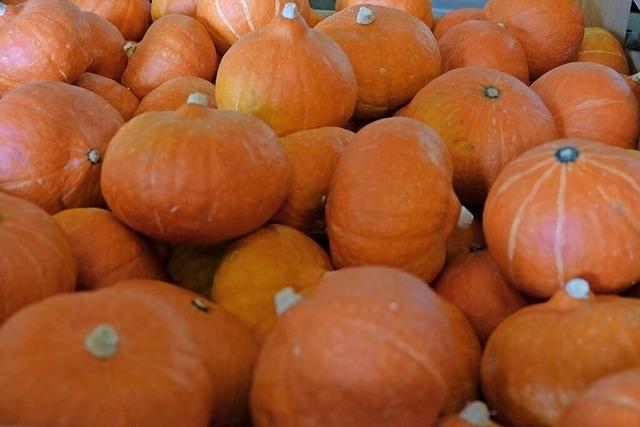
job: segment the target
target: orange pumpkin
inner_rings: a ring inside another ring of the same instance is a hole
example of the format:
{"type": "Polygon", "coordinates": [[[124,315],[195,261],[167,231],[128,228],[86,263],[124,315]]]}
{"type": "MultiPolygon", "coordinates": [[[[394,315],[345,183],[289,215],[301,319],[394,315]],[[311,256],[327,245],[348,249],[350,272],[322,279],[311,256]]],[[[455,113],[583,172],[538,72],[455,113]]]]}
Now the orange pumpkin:
{"type": "Polygon", "coordinates": [[[456,68],[473,67],[490,68],[510,74],[529,85],[529,73],[526,53],[519,41],[501,25],[495,22],[471,20],[460,24],[454,27],[439,39],[438,45],[442,56],[442,66],[444,73],[456,68]]]}
{"type": "Polygon", "coordinates": [[[218,59],[214,44],[203,26],[193,18],[183,15],[167,15],[154,22],[149,29],[141,42],[135,45],[130,44],[130,51],[128,63],[122,78],[123,85],[131,89],[139,98],[143,98],[150,92],[172,78],[183,76],[193,76],[211,80],[216,72],[218,59]]]}
{"type": "Polygon", "coordinates": [[[381,117],[395,110],[410,101],[421,88],[441,74],[441,59],[436,40],[429,29],[416,18],[400,10],[378,6],[367,5],[347,8],[323,20],[315,29],[328,35],[344,50],[353,68],[358,84],[358,96],[355,117],[365,119],[373,119],[381,117]]]}
{"type": "Polygon", "coordinates": [[[499,427],[498,425],[492,422],[490,412],[485,403],[478,401],[473,401],[475,402],[468,403],[462,411],[458,414],[451,415],[443,419],[438,422],[438,427],[499,427]]]}
{"type": "Polygon", "coordinates": [[[131,41],[139,41],[143,36],[150,22],[150,4],[149,0],[69,0],[82,10],[92,12],[103,17],[113,24],[121,33],[124,38],[131,41]]]}
{"type": "Polygon", "coordinates": [[[2,52],[2,61],[0,61],[0,98],[9,91],[26,83],[43,80],[51,80],[71,82],[91,64],[91,28],[79,10],[67,1],[51,0],[29,0],[18,4],[7,4],[0,2],[5,7],[0,8],[0,48],[2,52]]]}
{"type": "Polygon", "coordinates": [[[323,232],[326,228],[324,209],[330,185],[340,157],[344,149],[353,138],[354,133],[345,129],[333,127],[299,131],[282,138],[281,142],[287,154],[290,171],[287,197],[272,221],[299,229],[306,232],[323,232]]]}
{"type": "Polygon", "coordinates": [[[460,205],[452,189],[453,168],[449,154],[441,138],[431,129],[416,120],[398,117],[380,120],[363,128],[345,150],[339,163],[330,189],[327,208],[327,221],[332,257],[336,267],[360,265],[386,265],[399,268],[415,274],[429,282],[440,272],[445,260],[447,238],[454,228],[459,216],[460,205]]]}
{"type": "Polygon", "coordinates": [[[214,275],[222,258],[226,245],[197,246],[191,245],[173,245],[170,251],[169,258],[167,262],[167,271],[171,282],[181,287],[198,294],[209,298],[214,275]]]}
{"type": "Polygon", "coordinates": [[[309,15],[309,19],[307,20],[309,27],[313,28],[327,17],[328,15],[325,14],[317,10],[313,9],[311,9],[309,15]]]}
{"type": "Polygon", "coordinates": [[[433,31],[435,37],[439,40],[452,28],[464,22],[472,20],[486,20],[487,18],[482,9],[472,8],[460,8],[449,12],[436,21],[433,31]]]}
{"type": "Polygon", "coordinates": [[[481,221],[476,219],[463,205],[459,220],[457,225],[447,240],[447,261],[452,261],[458,257],[466,254],[481,247],[485,247],[485,243],[481,221]]]}
{"type": "Polygon", "coordinates": [[[500,172],[508,163],[529,149],[557,138],[553,117],[540,98],[523,83],[512,76],[495,70],[474,67],[453,70],[432,81],[419,92],[403,114],[423,122],[435,130],[447,144],[453,160],[454,174],[454,186],[457,194],[464,203],[479,204],[483,203],[489,190],[500,172]]]}
{"type": "Polygon", "coordinates": [[[196,0],[151,0],[151,15],[153,22],[165,15],[178,14],[194,17],[196,16],[196,0]]]}
{"type": "Polygon", "coordinates": [[[404,272],[383,267],[357,267],[329,274],[299,302],[281,315],[276,328],[265,344],[257,363],[252,390],[252,410],[255,427],[275,426],[314,425],[326,427],[362,426],[375,427],[420,427],[432,425],[445,404],[450,388],[453,371],[457,366],[450,322],[440,300],[421,280],[404,272]]]}
{"type": "Polygon", "coordinates": [[[91,12],[84,12],[83,14],[91,29],[92,39],[91,45],[92,49],[92,60],[91,65],[87,68],[87,72],[94,73],[119,81],[126,66],[127,60],[127,56],[123,48],[126,42],[117,28],[104,18],[91,12]]]}
{"type": "Polygon", "coordinates": [[[0,257],[2,261],[2,279],[0,283],[0,324],[24,306],[57,293],[74,291],[78,269],[71,247],[64,233],[51,217],[39,207],[25,200],[0,193],[0,257]]]}
{"type": "Polygon", "coordinates": [[[0,136],[0,190],[34,202],[52,214],[66,208],[92,206],[101,202],[99,181],[102,157],[110,140],[123,123],[122,117],[107,101],[85,89],[59,82],[39,82],[28,84],[14,90],[0,100],[0,136]]]}
{"type": "Polygon", "coordinates": [[[354,111],[357,95],[357,84],[349,60],[338,45],[326,35],[309,28],[300,16],[295,3],[287,3],[283,11],[266,26],[249,34],[234,45],[222,59],[216,82],[216,100],[219,108],[235,110],[254,115],[267,123],[281,136],[301,130],[329,126],[345,126],[354,111]],[[276,51],[272,46],[281,46],[276,51]]]}
{"type": "Polygon", "coordinates": [[[234,243],[226,252],[216,271],[211,292],[214,301],[242,320],[253,332],[258,341],[263,342],[276,325],[277,315],[274,303],[275,295],[284,288],[291,288],[298,292],[317,284],[326,272],[332,269],[329,257],[321,247],[311,239],[293,228],[276,224],[266,226],[234,243]]]}
{"type": "Polygon", "coordinates": [[[592,383],[600,378],[628,367],[636,366],[640,357],[640,301],[616,296],[595,296],[589,292],[589,283],[579,278],[568,282],[564,289],[558,290],[550,301],[525,308],[513,314],[502,322],[490,337],[483,356],[481,377],[484,395],[490,406],[496,410],[498,420],[508,425],[521,426],[554,426],[564,410],[586,390],[592,383]]]}
{"type": "Polygon", "coordinates": [[[260,227],[274,215],[286,196],[288,173],[286,154],[274,133],[258,119],[232,111],[221,111],[208,108],[205,95],[194,94],[183,107],[174,112],[150,112],[136,117],[126,124],[111,141],[105,160],[101,184],[105,199],[116,216],[130,227],[156,239],[178,243],[213,244],[240,236],[260,227]]]}
{"type": "Polygon", "coordinates": [[[98,95],[110,103],[120,114],[125,122],[130,119],[138,106],[139,102],[138,98],[128,89],[111,79],[98,74],[88,73],[83,73],[74,81],[74,85],[88,90],[98,95]]]}
{"type": "Polygon", "coordinates": [[[622,76],[612,69],[604,65],[588,62],[576,62],[559,67],[551,71],[532,84],[531,88],[540,96],[553,114],[560,137],[582,138],[589,139],[625,148],[633,148],[637,146],[640,127],[640,114],[637,100],[622,76]]]}
{"type": "Polygon", "coordinates": [[[579,0],[489,0],[484,9],[486,15],[488,19],[504,24],[507,30],[517,37],[527,53],[530,76],[534,80],[550,70],[566,63],[577,59],[584,33],[584,18],[582,8],[579,0]]]}
{"type": "Polygon", "coordinates": [[[599,27],[585,27],[584,36],[578,57],[578,61],[585,62],[593,62],[608,66],[622,74],[629,74],[629,65],[623,48],[619,41],[611,33],[604,29],[599,27]]]}
{"type": "Polygon", "coordinates": [[[640,249],[640,237],[637,232],[640,214],[640,159],[621,149],[590,141],[571,139],[551,142],[528,152],[507,166],[497,180],[488,197],[483,217],[485,237],[492,256],[509,282],[527,293],[537,297],[550,297],[571,277],[583,277],[588,279],[595,293],[621,292],[640,278],[640,267],[635,255],[640,249]],[[584,209],[595,205],[598,209],[584,209]]]}
{"type": "Polygon", "coordinates": [[[215,87],[213,83],[198,77],[190,76],[172,78],[165,82],[158,87],[147,94],[140,102],[135,112],[134,116],[150,111],[174,111],[183,106],[188,96],[194,93],[204,94],[207,98],[210,108],[215,108],[215,87]]]}
{"type": "MultiPolygon", "coordinates": [[[[402,10],[414,16],[420,20],[430,28],[433,27],[433,13],[432,11],[431,0],[337,0],[335,6],[337,11],[361,5],[371,5],[402,10]]],[[[404,59],[402,56],[400,59],[404,59]]]]}

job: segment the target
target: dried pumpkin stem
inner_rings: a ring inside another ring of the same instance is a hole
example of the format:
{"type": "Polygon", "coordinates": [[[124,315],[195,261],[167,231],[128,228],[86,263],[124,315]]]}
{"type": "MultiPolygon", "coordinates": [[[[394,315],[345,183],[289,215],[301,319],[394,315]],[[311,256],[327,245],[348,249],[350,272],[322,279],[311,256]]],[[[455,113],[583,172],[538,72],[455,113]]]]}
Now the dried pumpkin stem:
{"type": "Polygon", "coordinates": [[[123,47],[123,49],[128,57],[130,57],[134,54],[138,43],[133,41],[128,41],[123,47]]]}
{"type": "Polygon", "coordinates": [[[490,99],[496,99],[500,98],[500,91],[496,87],[490,86],[484,88],[484,96],[490,99]]]}
{"type": "Polygon", "coordinates": [[[637,73],[633,75],[632,74],[631,79],[632,81],[637,84],[640,84],[640,73],[637,73]]]}
{"type": "Polygon", "coordinates": [[[92,149],[87,153],[87,157],[90,163],[95,164],[100,163],[101,159],[101,157],[100,152],[96,149],[92,149]]]}
{"type": "Polygon", "coordinates": [[[290,308],[300,302],[302,298],[294,289],[290,287],[286,287],[279,291],[275,296],[274,300],[275,310],[277,315],[281,315],[290,308]]]}
{"type": "Polygon", "coordinates": [[[375,21],[375,17],[373,11],[369,8],[365,6],[361,6],[359,10],[356,17],[356,23],[362,25],[368,25],[374,22],[375,21]]]}
{"type": "Polygon", "coordinates": [[[458,222],[457,224],[458,228],[468,229],[470,227],[474,220],[474,216],[466,207],[462,206],[461,209],[458,222]]]}
{"type": "Polygon", "coordinates": [[[299,15],[299,11],[297,6],[295,3],[289,2],[290,3],[286,3],[281,14],[282,17],[289,19],[294,19],[299,15]]]}
{"type": "Polygon", "coordinates": [[[209,104],[208,97],[204,94],[196,92],[188,96],[187,100],[187,104],[193,105],[197,105],[201,106],[208,107],[209,104]]]}
{"type": "Polygon", "coordinates": [[[575,162],[580,155],[580,153],[578,149],[574,147],[570,146],[560,147],[556,152],[555,155],[558,161],[563,164],[575,162]]]}
{"type": "Polygon", "coordinates": [[[3,16],[6,12],[8,8],[8,7],[4,2],[0,2],[0,16],[3,16]]]}
{"type": "Polygon", "coordinates": [[[566,293],[572,298],[578,300],[585,300],[589,299],[590,292],[590,288],[589,283],[585,280],[580,278],[576,278],[571,280],[566,284],[564,288],[566,293]]]}
{"type": "Polygon", "coordinates": [[[95,357],[103,359],[112,357],[117,351],[119,342],[119,336],[113,327],[107,324],[103,324],[97,326],[86,338],[84,343],[87,350],[95,357]]]}
{"type": "Polygon", "coordinates": [[[480,401],[476,401],[470,403],[463,409],[459,415],[462,419],[466,421],[472,425],[478,427],[489,426],[492,422],[490,416],[490,412],[486,404],[480,401]]]}

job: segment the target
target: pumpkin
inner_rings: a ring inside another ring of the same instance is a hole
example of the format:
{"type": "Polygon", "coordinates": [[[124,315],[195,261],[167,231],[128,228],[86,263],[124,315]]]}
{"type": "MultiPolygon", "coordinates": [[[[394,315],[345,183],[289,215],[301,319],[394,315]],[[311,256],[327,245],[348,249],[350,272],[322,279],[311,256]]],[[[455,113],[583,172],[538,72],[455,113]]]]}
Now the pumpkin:
{"type": "Polygon", "coordinates": [[[449,12],[436,21],[433,31],[434,36],[439,40],[452,28],[464,22],[472,20],[486,20],[487,18],[482,9],[472,8],[460,8],[449,12]]]}
{"type": "Polygon", "coordinates": [[[171,282],[190,291],[209,298],[214,275],[222,258],[226,245],[197,246],[191,245],[173,245],[167,263],[167,272],[171,282]]]}
{"type": "Polygon", "coordinates": [[[132,228],[156,239],[176,243],[213,244],[241,236],[263,225],[274,215],[286,196],[288,175],[286,153],[271,129],[259,120],[237,112],[209,109],[204,95],[194,94],[183,107],[174,112],[150,112],[136,117],[127,123],[111,142],[105,159],[101,185],[107,203],[117,217],[132,228]]]}
{"type": "Polygon", "coordinates": [[[627,151],[634,156],[638,157],[639,159],[640,157],[640,151],[639,151],[636,149],[631,149],[627,151]]]}
{"type": "Polygon", "coordinates": [[[151,16],[153,21],[154,21],[165,15],[176,14],[180,14],[195,17],[196,15],[196,0],[151,0],[151,16]]]}
{"type": "Polygon", "coordinates": [[[122,83],[140,98],[144,97],[150,92],[172,78],[183,76],[193,76],[211,80],[215,74],[217,67],[217,55],[214,44],[203,26],[193,18],[183,15],[167,15],[154,22],[149,29],[140,43],[136,44],[129,44],[129,58],[127,66],[123,74],[122,83]]]}
{"type": "Polygon", "coordinates": [[[40,208],[30,202],[0,192],[0,255],[2,270],[2,278],[0,282],[0,324],[21,308],[27,305],[57,293],[74,291],[78,267],[70,245],[64,233],[52,218],[40,208]]]}
{"type": "Polygon", "coordinates": [[[546,74],[530,86],[542,99],[552,112],[560,137],[582,138],[589,139],[625,148],[636,148],[640,127],[640,118],[638,102],[622,76],[609,67],[591,62],[576,62],[559,67],[546,74]]]}
{"type": "Polygon", "coordinates": [[[211,293],[213,300],[243,321],[253,332],[258,341],[263,342],[276,325],[277,316],[274,300],[278,292],[285,288],[290,288],[299,292],[317,284],[326,272],[333,269],[328,256],[322,248],[310,238],[295,229],[281,225],[272,224],[264,227],[239,240],[230,246],[223,257],[215,274],[211,293]]]}
{"type": "MultiPolygon", "coordinates": [[[[245,35],[253,31],[263,28],[282,12],[285,2],[278,0],[244,0],[240,2],[236,0],[198,0],[196,14],[197,19],[204,24],[211,35],[218,49],[225,52],[236,42],[245,35]]],[[[307,22],[311,22],[311,10],[308,0],[294,0],[302,16],[307,22]]]]}
{"type": "Polygon", "coordinates": [[[564,410],[586,390],[590,384],[602,377],[629,367],[636,366],[640,357],[640,301],[616,296],[595,296],[590,293],[588,282],[582,279],[572,279],[547,302],[522,309],[511,315],[498,326],[489,339],[483,356],[481,376],[483,391],[489,405],[496,410],[498,420],[508,425],[547,426],[555,425],[564,410]]]}
{"type": "Polygon", "coordinates": [[[584,18],[582,8],[579,0],[489,0],[484,9],[485,15],[491,20],[504,24],[507,30],[517,37],[527,53],[530,76],[534,80],[554,68],[577,59],[584,33],[584,18]]]}
{"type": "Polygon", "coordinates": [[[255,427],[271,426],[316,425],[326,427],[363,426],[374,427],[421,427],[431,425],[435,422],[447,399],[456,362],[451,327],[440,299],[418,278],[400,271],[384,267],[355,267],[329,274],[299,302],[284,312],[262,350],[255,371],[251,397],[255,427]]]}
{"type": "Polygon", "coordinates": [[[198,77],[190,76],[172,78],[165,82],[158,87],[147,94],[140,102],[135,112],[134,116],[150,111],[174,111],[183,106],[188,96],[194,93],[199,93],[205,95],[211,108],[215,108],[215,87],[213,83],[198,77]]]}
{"type": "Polygon", "coordinates": [[[476,219],[463,205],[458,223],[447,240],[447,261],[451,261],[460,256],[485,246],[485,242],[482,227],[481,221],[476,219]]]}
{"type": "Polygon", "coordinates": [[[149,245],[145,240],[122,224],[108,211],[95,208],[79,208],[61,211],[53,217],[64,231],[71,244],[73,252],[79,264],[78,288],[88,290],[102,288],[122,280],[131,279],[153,279],[162,280],[164,276],[162,267],[154,256],[149,245]]]}
{"type": "Polygon", "coordinates": [[[499,173],[511,161],[529,149],[558,138],[551,113],[538,96],[523,83],[511,75],[495,70],[472,67],[452,70],[436,79],[423,88],[410,103],[404,114],[423,122],[435,130],[447,144],[453,160],[454,176],[453,180],[456,193],[463,203],[482,204],[499,173]]]}
{"type": "Polygon", "coordinates": [[[444,142],[434,131],[416,120],[398,117],[377,121],[363,128],[346,148],[336,170],[329,194],[326,214],[332,258],[336,267],[363,265],[385,265],[402,269],[412,273],[427,281],[432,280],[441,270],[445,260],[447,238],[454,228],[459,217],[460,205],[452,189],[452,163],[444,142]]]}
{"type": "Polygon", "coordinates": [[[137,41],[141,40],[150,22],[150,10],[151,6],[149,0],[70,0],[82,10],[92,12],[106,19],[114,25],[121,33],[126,40],[133,41],[137,41]]]}
{"type": "Polygon", "coordinates": [[[329,126],[345,126],[354,111],[357,95],[357,84],[349,60],[338,45],[326,35],[309,28],[300,16],[295,3],[287,3],[282,13],[264,27],[249,34],[236,43],[222,59],[216,81],[216,101],[219,108],[235,110],[254,115],[267,123],[281,136],[301,130],[329,126]]]}
{"type": "Polygon", "coordinates": [[[284,203],[271,221],[290,226],[311,233],[322,233],[326,228],[324,209],[330,185],[340,157],[345,147],[354,138],[354,133],[345,129],[334,127],[325,127],[316,129],[299,131],[281,138],[281,142],[286,151],[290,170],[288,190],[284,203]]]}
{"type": "Polygon", "coordinates": [[[372,119],[384,116],[409,102],[421,88],[441,73],[441,60],[436,41],[428,27],[414,17],[400,10],[378,6],[367,5],[347,8],[323,20],[315,29],[331,37],[345,52],[353,68],[358,84],[358,98],[355,113],[355,118],[372,119]]]}
{"type": "Polygon", "coordinates": [[[83,14],[91,29],[91,34],[92,60],[91,64],[86,71],[97,74],[119,81],[126,66],[127,60],[127,56],[123,48],[126,42],[117,28],[104,18],[91,12],[84,12],[83,14]]]}
{"type": "Polygon", "coordinates": [[[420,20],[430,28],[433,26],[433,15],[431,3],[431,0],[337,0],[335,6],[337,11],[362,5],[370,5],[389,8],[398,9],[414,16],[420,20]]]}
{"type": "Polygon", "coordinates": [[[452,28],[443,36],[439,40],[438,44],[442,57],[442,66],[444,73],[456,68],[475,67],[490,68],[510,74],[529,85],[529,75],[526,52],[516,38],[512,35],[500,24],[493,22],[472,20],[460,24],[452,28]]]}
{"type": "Polygon", "coordinates": [[[578,57],[578,61],[599,63],[610,67],[622,74],[629,74],[629,65],[623,47],[616,37],[606,30],[599,27],[585,27],[584,36],[578,57]]]}
{"type": "MultiPolygon", "coordinates": [[[[311,8],[309,15],[309,19],[307,20],[309,27],[313,28],[328,16],[328,15],[318,10],[312,9],[311,8]]],[[[331,14],[333,13],[332,11],[331,14]]]]}
{"type": "Polygon", "coordinates": [[[505,168],[492,188],[486,203],[483,217],[485,238],[492,256],[509,282],[530,295],[537,297],[551,297],[569,278],[582,277],[588,279],[595,293],[613,293],[623,291],[640,278],[640,265],[636,261],[636,254],[640,249],[640,235],[636,232],[640,222],[640,159],[625,150],[586,140],[568,139],[551,142],[526,153],[505,168]]]}
{"type": "Polygon", "coordinates": [[[110,103],[120,114],[125,122],[130,119],[138,106],[139,102],[138,98],[128,89],[111,79],[98,74],[88,73],[83,73],[74,81],[74,85],[88,90],[98,95],[110,103]]]}
{"type": "Polygon", "coordinates": [[[0,190],[34,202],[52,214],[66,208],[93,206],[101,202],[99,183],[102,156],[110,140],[123,123],[121,116],[107,101],[85,89],[59,82],[39,82],[28,84],[12,91],[0,100],[0,165],[0,190]]]}
{"type": "Polygon", "coordinates": [[[507,317],[528,304],[527,299],[517,290],[508,283],[486,249],[476,248],[471,248],[467,254],[461,255],[446,266],[433,288],[439,295],[457,306],[467,317],[481,342],[485,343],[494,329],[507,317]]]}
{"type": "Polygon", "coordinates": [[[467,404],[463,410],[458,414],[451,415],[442,419],[438,423],[438,427],[498,427],[498,425],[492,422],[490,411],[484,402],[476,401],[467,404]]]}
{"type": "Polygon", "coordinates": [[[91,29],[80,11],[67,1],[51,0],[28,0],[16,5],[0,2],[0,47],[3,51],[0,66],[0,98],[9,91],[26,83],[43,80],[51,80],[71,82],[91,64],[91,29]]]}

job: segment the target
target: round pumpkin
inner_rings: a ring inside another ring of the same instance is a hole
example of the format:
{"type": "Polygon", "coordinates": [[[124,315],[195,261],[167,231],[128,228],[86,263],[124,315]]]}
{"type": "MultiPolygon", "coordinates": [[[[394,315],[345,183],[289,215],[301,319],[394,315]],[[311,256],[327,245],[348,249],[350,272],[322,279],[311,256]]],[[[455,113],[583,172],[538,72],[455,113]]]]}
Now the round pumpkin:
{"type": "Polygon", "coordinates": [[[287,3],[282,13],[261,29],[250,33],[235,44],[222,59],[216,81],[216,101],[219,108],[234,110],[254,115],[267,123],[281,136],[301,130],[329,126],[344,126],[352,115],[356,104],[357,86],[352,68],[347,57],[338,45],[326,35],[307,27],[294,3],[287,3]]]}
{"type": "Polygon", "coordinates": [[[505,168],[492,188],[486,203],[483,217],[485,237],[491,254],[508,281],[528,294],[538,297],[550,297],[571,277],[586,277],[595,293],[611,293],[623,291],[640,278],[640,264],[635,260],[640,247],[640,235],[636,232],[640,222],[640,159],[625,150],[586,140],[568,139],[551,142],[526,153],[505,168]]]}
{"type": "Polygon", "coordinates": [[[286,151],[290,169],[288,191],[284,203],[271,221],[290,226],[309,233],[320,233],[325,231],[326,227],[324,210],[330,185],[340,157],[344,149],[353,138],[354,133],[345,129],[334,127],[325,127],[316,129],[299,131],[281,138],[281,142],[286,151]]]}
{"type": "Polygon", "coordinates": [[[2,52],[2,59],[0,63],[0,98],[9,91],[26,83],[44,80],[71,82],[91,64],[91,28],[80,11],[69,2],[56,0],[29,0],[16,4],[0,4],[0,29],[0,48],[2,52]]]}
{"type": "Polygon", "coordinates": [[[445,260],[447,238],[454,228],[459,217],[460,205],[453,191],[452,184],[453,169],[450,156],[441,138],[431,129],[416,120],[401,117],[379,120],[363,128],[345,150],[337,168],[329,193],[327,208],[327,223],[332,257],[336,267],[363,265],[385,265],[402,269],[412,273],[427,281],[432,280],[441,270],[445,260]]]}
{"type": "Polygon", "coordinates": [[[375,119],[394,111],[411,100],[419,90],[441,73],[441,59],[436,41],[428,27],[414,17],[400,10],[379,6],[367,5],[347,8],[323,20],[315,29],[331,37],[345,52],[353,68],[358,85],[358,97],[355,114],[355,118],[368,119],[375,119]]]}
{"type": "Polygon", "coordinates": [[[124,121],[128,121],[133,115],[140,101],[130,90],[121,85],[116,81],[98,74],[88,73],[83,73],[74,81],[73,85],[89,90],[109,102],[120,114],[124,121]]]}
{"type": "Polygon", "coordinates": [[[64,233],[52,218],[40,208],[30,202],[0,192],[0,264],[2,271],[2,278],[0,282],[0,324],[21,308],[57,293],[73,291],[76,285],[78,266],[70,245],[64,233]]]}
{"type": "Polygon", "coordinates": [[[488,403],[496,412],[498,420],[508,425],[554,426],[565,409],[575,400],[595,381],[609,374],[637,365],[640,355],[640,300],[615,296],[595,296],[589,292],[589,284],[581,279],[571,279],[563,289],[559,289],[549,301],[522,309],[511,315],[498,326],[489,339],[483,356],[481,378],[484,395],[488,403]]]}
{"type": "Polygon", "coordinates": [[[167,271],[171,282],[181,287],[198,294],[209,298],[214,275],[222,258],[226,245],[197,246],[195,245],[173,245],[167,263],[167,271]]]}
{"type": "Polygon", "coordinates": [[[121,33],[124,38],[129,41],[139,41],[143,36],[150,22],[150,10],[151,6],[149,0],[69,0],[78,6],[81,10],[91,12],[101,16],[113,24],[121,33]]]}
{"type": "Polygon", "coordinates": [[[460,24],[452,28],[443,36],[439,40],[438,44],[442,57],[442,65],[443,73],[457,68],[472,67],[490,68],[510,74],[529,85],[529,75],[526,52],[516,38],[512,35],[500,24],[488,21],[471,20],[460,24]]]}
{"type": "Polygon", "coordinates": [[[378,427],[424,427],[435,422],[448,396],[453,371],[456,365],[451,326],[440,299],[419,279],[404,272],[383,267],[357,267],[330,273],[297,304],[284,312],[262,350],[255,371],[251,397],[255,427],[273,427],[309,424],[327,427],[361,426],[378,427]]]}
{"type": "Polygon", "coordinates": [[[435,37],[439,40],[452,28],[464,22],[472,20],[488,20],[482,9],[472,8],[460,8],[447,13],[435,22],[433,32],[435,37]]]}
{"type": "Polygon", "coordinates": [[[172,78],[165,82],[158,87],[147,94],[140,102],[135,112],[134,116],[150,111],[174,111],[183,106],[188,96],[194,93],[200,93],[207,97],[209,108],[215,108],[215,87],[213,83],[198,77],[190,76],[172,78]]]}
{"type": "Polygon", "coordinates": [[[623,48],[620,42],[611,33],[604,29],[599,27],[585,27],[584,36],[578,57],[578,61],[585,62],[593,62],[608,66],[622,74],[629,74],[629,65],[623,48]]]}
{"type": "Polygon", "coordinates": [[[423,88],[410,103],[404,115],[420,120],[435,130],[447,144],[453,161],[455,191],[463,203],[478,204],[483,203],[489,190],[500,172],[508,163],[529,149],[557,138],[553,117],[549,110],[535,93],[515,77],[495,70],[472,67],[452,70],[436,79],[423,88]]]}
{"type": "Polygon", "coordinates": [[[28,84],[12,91],[0,100],[0,174],[0,190],[34,202],[52,214],[66,208],[93,206],[101,202],[99,181],[102,157],[110,140],[123,123],[122,117],[107,101],[85,89],[59,82],[39,82],[28,84]]]}
{"type": "Polygon", "coordinates": [[[474,215],[463,206],[461,210],[459,221],[447,240],[447,261],[452,261],[458,257],[480,248],[485,247],[485,243],[481,221],[475,218],[474,215]]]}
{"type": "Polygon", "coordinates": [[[127,60],[127,56],[123,48],[126,42],[117,28],[104,18],[91,12],[84,12],[83,14],[91,29],[91,34],[92,60],[91,65],[87,68],[87,72],[98,74],[114,80],[120,81],[123,72],[126,66],[127,60]]]}
{"type": "Polygon", "coordinates": [[[136,117],[127,123],[111,142],[105,159],[101,185],[107,203],[117,217],[132,228],[156,239],[177,243],[212,244],[238,237],[260,227],[274,215],[286,196],[288,175],[287,155],[272,130],[258,119],[232,111],[223,111],[207,108],[205,95],[193,94],[186,105],[174,112],[150,112],[136,117]]]}
{"type": "MultiPolygon", "coordinates": [[[[371,5],[389,8],[398,9],[414,16],[420,20],[430,28],[433,26],[433,16],[431,0],[337,0],[335,5],[336,11],[340,11],[344,9],[350,8],[361,5],[371,5]]],[[[406,58],[400,57],[401,60],[406,58]]]]}
{"type": "Polygon", "coordinates": [[[151,0],[151,16],[153,21],[154,21],[165,15],[178,14],[194,17],[196,16],[196,0],[151,0]]]}
{"type": "Polygon", "coordinates": [[[218,59],[214,44],[203,26],[193,18],[183,15],[167,15],[154,22],[149,29],[141,42],[135,45],[130,44],[128,63],[122,77],[122,83],[140,98],[144,97],[150,92],[172,78],[184,76],[193,76],[211,80],[216,72],[218,59]]]}
{"type": "Polygon", "coordinates": [[[554,69],[532,84],[531,88],[540,96],[553,114],[560,137],[585,138],[625,148],[633,148],[637,146],[640,127],[640,114],[637,100],[622,76],[609,67],[591,62],[575,62],[554,69]]]}
{"type": "Polygon", "coordinates": [[[499,427],[491,419],[491,414],[488,408],[484,402],[474,401],[467,404],[463,410],[458,414],[448,416],[439,421],[437,427],[499,427]]]}
{"type": "Polygon", "coordinates": [[[530,76],[533,81],[548,71],[561,65],[577,59],[584,33],[584,18],[582,8],[579,0],[489,0],[485,6],[484,11],[488,19],[504,24],[507,30],[517,37],[527,53],[530,76]]]}

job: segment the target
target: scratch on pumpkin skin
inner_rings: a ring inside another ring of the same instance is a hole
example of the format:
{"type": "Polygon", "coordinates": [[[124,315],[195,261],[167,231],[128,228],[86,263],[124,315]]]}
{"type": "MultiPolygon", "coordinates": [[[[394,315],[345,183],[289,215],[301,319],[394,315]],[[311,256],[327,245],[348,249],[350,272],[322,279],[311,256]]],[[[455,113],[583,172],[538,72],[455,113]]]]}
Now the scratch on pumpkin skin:
{"type": "Polygon", "coordinates": [[[218,14],[221,18],[224,24],[227,28],[236,38],[236,39],[240,39],[240,36],[230,22],[226,16],[223,12],[221,7],[220,4],[220,0],[215,0],[215,4],[216,10],[218,14]]]}
{"type": "Polygon", "coordinates": [[[562,249],[564,226],[566,217],[565,206],[565,200],[567,181],[567,166],[561,166],[560,182],[557,199],[557,203],[558,211],[557,215],[558,219],[556,225],[554,244],[554,249],[556,264],[558,279],[558,283],[561,287],[565,283],[564,270],[564,259],[562,249]]]}
{"type": "Polygon", "coordinates": [[[246,0],[240,0],[247,23],[248,24],[251,31],[255,31],[255,27],[253,22],[251,16],[246,0]]]}
{"type": "Polygon", "coordinates": [[[539,163],[535,164],[534,166],[527,170],[523,172],[514,175],[508,179],[504,182],[502,184],[497,190],[496,194],[500,195],[518,181],[523,178],[555,162],[555,160],[550,158],[546,161],[539,163]]]}

